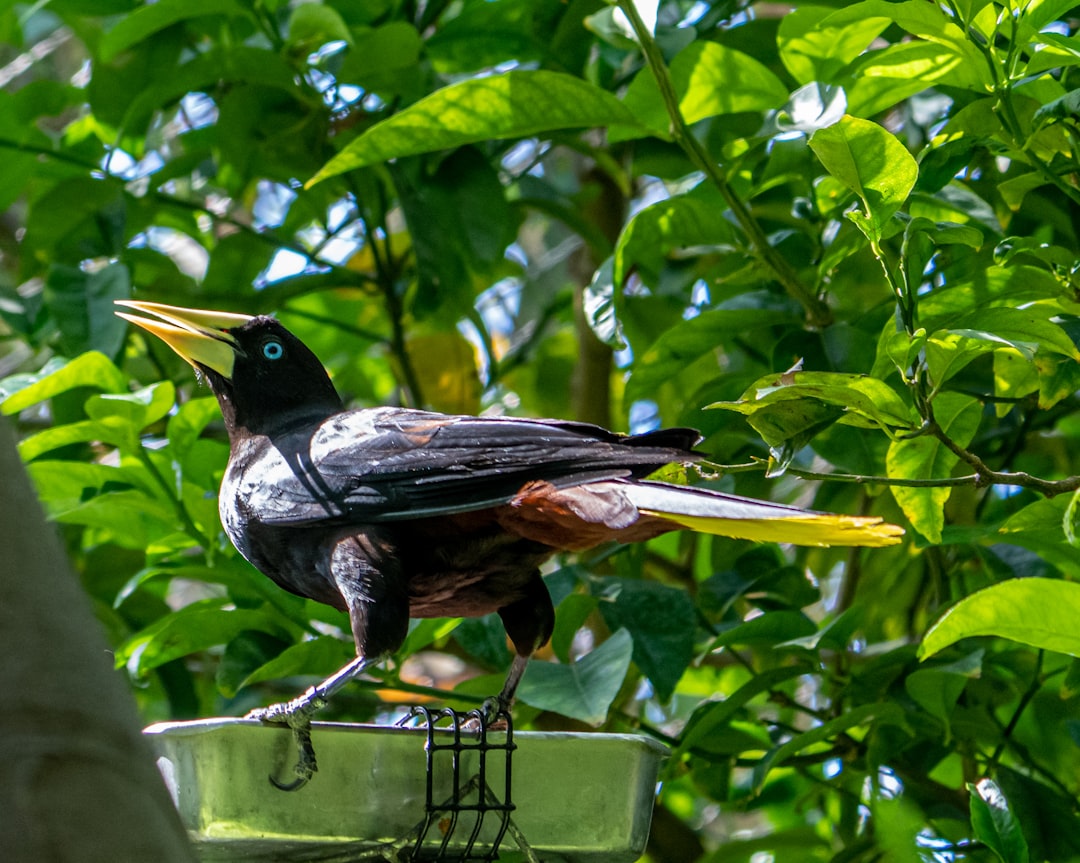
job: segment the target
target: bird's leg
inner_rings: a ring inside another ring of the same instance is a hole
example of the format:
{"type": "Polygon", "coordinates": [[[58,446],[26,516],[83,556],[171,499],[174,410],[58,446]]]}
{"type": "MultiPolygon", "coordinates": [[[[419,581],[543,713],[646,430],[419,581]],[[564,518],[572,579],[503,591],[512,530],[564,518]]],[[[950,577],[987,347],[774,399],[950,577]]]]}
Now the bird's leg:
{"type": "Polygon", "coordinates": [[[516,652],[504,685],[499,695],[486,700],[482,708],[486,719],[490,722],[500,712],[509,712],[518,686],[533,652],[543,646],[550,638],[554,627],[555,615],[551,599],[546,586],[537,571],[525,587],[522,598],[502,608],[498,612],[516,652]]]}
{"type": "Polygon", "coordinates": [[[358,656],[320,683],[311,687],[299,696],[289,701],[250,711],[245,718],[257,719],[264,723],[286,725],[292,729],[299,753],[298,760],[294,768],[296,779],[289,783],[282,783],[271,776],[271,782],[282,790],[298,790],[317,772],[317,763],[311,739],[311,721],[313,716],[324,707],[331,696],[377,660],[371,658],[358,656]]]}
{"type": "Polygon", "coordinates": [[[486,699],[481,708],[486,721],[491,724],[501,712],[509,713],[517,687],[527,667],[530,656],[517,653],[514,657],[503,688],[498,695],[486,699]]]}

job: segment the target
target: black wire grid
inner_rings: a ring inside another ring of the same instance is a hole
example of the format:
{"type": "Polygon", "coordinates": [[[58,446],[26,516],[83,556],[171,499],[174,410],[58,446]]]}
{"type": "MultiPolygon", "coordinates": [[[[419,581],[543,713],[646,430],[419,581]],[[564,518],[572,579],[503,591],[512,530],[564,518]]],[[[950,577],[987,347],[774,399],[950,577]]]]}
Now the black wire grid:
{"type": "Polygon", "coordinates": [[[512,720],[508,712],[502,711],[489,718],[480,709],[462,713],[447,708],[432,710],[421,706],[413,708],[410,718],[420,718],[426,731],[426,785],[425,818],[420,826],[411,857],[416,861],[497,861],[499,847],[511,823],[510,816],[516,807],[512,801],[512,753],[517,748],[514,742],[512,720]],[[490,824],[493,818],[497,819],[496,834],[489,847],[476,848],[485,821],[490,824]],[[448,799],[436,800],[436,794],[446,786],[445,766],[448,759],[450,763],[451,794],[448,799]],[[463,765],[463,753],[476,752],[478,764],[471,776],[464,775],[463,770],[472,770],[472,764],[463,765]],[[491,790],[492,779],[497,787],[502,776],[502,800],[491,790]],[[488,739],[494,724],[498,725],[496,740],[488,739]]]}

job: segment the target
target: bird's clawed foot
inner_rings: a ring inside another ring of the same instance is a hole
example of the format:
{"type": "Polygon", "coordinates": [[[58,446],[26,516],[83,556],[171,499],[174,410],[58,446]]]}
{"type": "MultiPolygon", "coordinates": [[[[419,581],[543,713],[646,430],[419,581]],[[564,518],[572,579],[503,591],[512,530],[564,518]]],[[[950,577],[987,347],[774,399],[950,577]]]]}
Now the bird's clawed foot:
{"type": "Polygon", "coordinates": [[[505,730],[507,722],[505,717],[509,716],[511,703],[500,695],[487,698],[483,703],[480,710],[484,718],[485,724],[489,730],[505,730]]]}
{"type": "Polygon", "coordinates": [[[292,729],[298,750],[298,758],[294,767],[295,779],[289,782],[281,782],[273,776],[269,777],[271,783],[282,791],[294,791],[300,789],[310,780],[318,768],[311,737],[311,721],[313,716],[327,704],[319,687],[312,687],[300,696],[287,702],[275,704],[249,712],[245,718],[257,719],[265,724],[278,725],[285,725],[292,729]]]}

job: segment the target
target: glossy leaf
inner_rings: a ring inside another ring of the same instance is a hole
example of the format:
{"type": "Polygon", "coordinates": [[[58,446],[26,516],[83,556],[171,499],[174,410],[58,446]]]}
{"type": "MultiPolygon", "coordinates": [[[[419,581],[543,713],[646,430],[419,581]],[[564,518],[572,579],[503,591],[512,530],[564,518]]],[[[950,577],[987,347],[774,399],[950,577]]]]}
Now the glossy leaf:
{"type": "MultiPolygon", "coordinates": [[[[679,111],[686,123],[692,124],[712,116],[745,112],[763,112],[780,107],[788,97],[787,87],[763,64],[744,53],[717,42],[694,42],[676,56],[671,63],[670,72],[678,103],[679,111]]],[[[628,89],[622,103],[633,112],[639,122],[664,137],[668,137],[669,120],[654,77],[648,68],[640,71],[628,89]]]]}
{"type": "Polygon", "coordinates": [[[951,607],[928,631],[919,649],[920,658],[926,658],[963,638],[978,636],[997,636],[1043,649],[1080,657],[1080,638],[1073,624],[1080,612],[1080,584],[1044,578],[1030,578],[1005,581],[972,594],[951,607]]]}
{"type": "Polygon", "coordinates": [[[489,139],[532,135],[544,132],[606,125],[616,123],[636,125],[635,116],[612,96],[579,79],[559,73],[537,70],[508,72],[501,75],[463,81],[440,90],[368,130],[325,165],[309,182],[309,186],[342,173],[390,159],[456,147],[489,139]]]}
{"type": "Polygon", "coordinates": [[[992,780],[985,778],[969,785],[972,827],[975,837],[988,846],[1002,863],[1029,863],[1029,849],[1018,821],[1002,791],[992,780]]]}
{"type": "Polygon", "coordinates": [[[127,378],[107,357],[98,352],[88,352],[61,366],[46,366],[41,375],[24,383],[20,389],[7,397],[0,406],[4,414],[13,414],[75,388],[87,387],[111,393],[121,393],[127,389],[127,378]]]}
{"type": "Polygon", "coordinates": [[[133,636],[116,652],[116,667],[126,667],[129,673],[137,677],[163,664],[191,653],[228,642],[245,630],[264,630],[272,627],[263,611],[224,608],[218,600],[206,600],[189,605],[133,636]]]}
{"type": "Polygon", "coordinates": [[[866,223],[856,222],[872,242],[879,241],[890,218],[905,202],[915,183],[918,173],[917,164],[905,147],[892,135],[876,123],[848,116],[833,126],[815,132],[809,144],[828,172],[860,197],[865,209],[866,223]]]}

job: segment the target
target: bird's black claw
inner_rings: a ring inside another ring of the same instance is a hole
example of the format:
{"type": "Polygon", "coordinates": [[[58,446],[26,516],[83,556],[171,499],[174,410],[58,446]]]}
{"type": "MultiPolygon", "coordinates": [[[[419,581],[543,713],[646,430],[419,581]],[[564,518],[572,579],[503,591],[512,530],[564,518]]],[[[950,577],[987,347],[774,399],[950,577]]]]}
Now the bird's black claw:
{"type": "Polygon", "coordinates": [[[288,702],[275,704],[249,712],[245,718],[256,719],[266,724],[285,725],[292,729],[298,750],[298,758],[294,767],[295,779],[289,782],[282,782],[272,776],[269,777],[271,784],[283,791],[294,791],[303,787],[318,770],[316,758],[311,738],[311,719],[326,703],[318,689],[312,688],[299,697],[288,702]]]}
{"type": "Polygon", "coordinates": [[[500,696],[494,696],[486,699],[470,720],[466,723],[466,727],[478,732],[484,729],[491,731],[500,731],[505,730],[508,724],[505,717],[509,717],[509,704],[500,696]]]}
{"type": "Polygon", "coordinates": [[[480,709],[485,721],[489,725],[496,720],[500,713],[508,712],[510,706],[505,703],[501,697],[497,696],[493,696],[485,699],[480,709]]]}
{"type": "Polygon", "coordinates": [[[297,761],[293,768],[296,778],[289,782],[281,782],[273,776],[269,776],[270,783],[280,790],[289,792],[299,790],[310,780],[318,769],[314,749],[311,741],[310,724],[306,726],[293,727],[294,735],[299,753],[297,761]]]}

